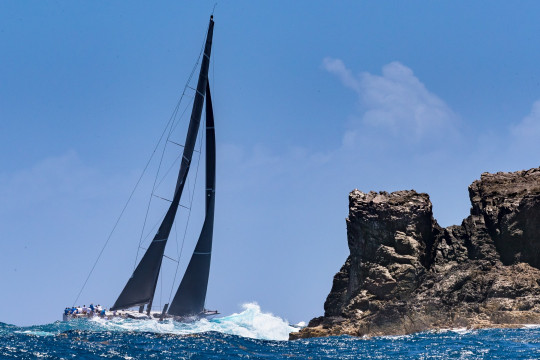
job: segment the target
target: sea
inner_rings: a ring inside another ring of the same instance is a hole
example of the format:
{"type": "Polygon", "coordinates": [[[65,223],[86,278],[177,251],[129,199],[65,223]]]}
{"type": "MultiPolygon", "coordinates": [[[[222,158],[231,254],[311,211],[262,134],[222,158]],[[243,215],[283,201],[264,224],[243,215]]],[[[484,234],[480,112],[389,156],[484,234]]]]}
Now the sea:
{"type": "Polygon", "coordinates": [[[122,319],[105,320],[99,319],[83,319],[66,322],[59,321],[49,324],[24,327],[0,323],[0,359],[540,359],[540,326],[530,326],[518,329],[492,329],[478,330],[456,329],[418,333],[412,335],[363,338],[343,336],[288,341],[288,333],[298,329],[281,318],[262,311],[257,304],[246,304],[241,312],[227,316],[185,324],[168,320],[163,322],[122,319]]]}

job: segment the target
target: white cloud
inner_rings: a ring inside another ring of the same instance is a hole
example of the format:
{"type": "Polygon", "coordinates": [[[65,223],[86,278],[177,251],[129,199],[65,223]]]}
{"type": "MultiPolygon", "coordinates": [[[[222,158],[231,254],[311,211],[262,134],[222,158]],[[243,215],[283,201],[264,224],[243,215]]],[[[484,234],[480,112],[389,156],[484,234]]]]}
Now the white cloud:
{"type": "MultiPolygon", "coordinates": [[[[419,142],[426,139],[449,137],[455,135],[458,117],[438,96],[430,92],[420,80],[416,77],[411,69],[398,62],[393,62],[384,66],[382,70],[382,75],[376,75],[365,72],[355,77],[340,59],[324,58],[323,67],[329,72],[336,75],[344,85],[357,93],[363,109],[362,124],[375,129],[381,129],[397,138],[401,138],[407,142],[419,142]]],[[[354,132],[360,129],[353,129],[347,133],[343,143],[350,143],[355,137],[354,132]]]]}
{"type": "Polygon", "coordinates": [[[79,195],[83,192],[88,193],[90,181],[80,181],[90,179],[95,175],[93,170],[83,165],[78,156],[74,151],[70,151],[60,156],[47,158],[29,168],[20,170],[12,174],[1,174],[0,181],[0,193],[4,199],[13,199],[11,210],[16,206],[25,206],[29,204],[35,205],[44,202],[50,203],[66,197],[70,197],[79,195]]]}
{"type": "MultiPolygon", "coordinates": [[[[5,306],[14,310],[1,320],[10,323],[28,323],[30,319],[14,315],[29,307],[41,290],[46,289],[48,296],[41,301],[44,308],[59,309],[72,299],[104,242],[105,237],[120,209],[121,202],[126,196],[124,190],[134,182],[132,174],[109,177],[97,169],[88,165],[72,150],[58,156],[49,156],[31,166],[14,171],[0,173],[0,201],[1,232],[0,272],[8,275],[0,278],[0,288],[18,290],[6,292],[5,306]],[[21,283],[28,289],[22,297],[21,283]]],[[[32,323],[54,320],[54,313],[43,312],[31,318],[32,323]]],[[[99,283],[99,287],[106,288],[111,285],[99,283]]]]}
{"type": "Polygon", "coordinates": [[[329,72],[334,74],[339,77],[343,84],[348,87],[358,92],[361,91],[360,87],[360,83],[359,81],[345,65],[342,60],[329,58],[323,59],[323,67],[329,72]]]}
{"type": "Polygon", "coordinates": [[[521,146],[535,146],[540,145],[540,100],[533,103],[532,108],[529,114],[521,120],[518,124],[511,127],[511,133],[514,139],[514,143],[521,146]]]}

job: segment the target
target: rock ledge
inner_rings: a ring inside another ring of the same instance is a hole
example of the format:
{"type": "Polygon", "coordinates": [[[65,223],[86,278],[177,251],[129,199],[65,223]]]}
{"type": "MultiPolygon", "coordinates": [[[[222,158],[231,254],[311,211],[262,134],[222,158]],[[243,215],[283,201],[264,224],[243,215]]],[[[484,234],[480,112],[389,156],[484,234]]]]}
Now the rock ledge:
{"type": "Polygon", "coordinates": [[[348,334],[355,336],[401,335],[425,330],[460,327],[476,328],[493,327],[513,327],[540,322],[540,168],[510,173],[485,173],[468,188],[472,205],[471,213],[460,226],[440,227],[432,216],[432,205],[427,194],[408,191],[364,193],[356,189],[349,194],[349,216],[347,220],[347,232],[350,255],[338,273],[334,276],[333,285],[324,305],[324,316],[312,319],[307,327],[298,332],[290,334],[290,339],[348,334]]]}

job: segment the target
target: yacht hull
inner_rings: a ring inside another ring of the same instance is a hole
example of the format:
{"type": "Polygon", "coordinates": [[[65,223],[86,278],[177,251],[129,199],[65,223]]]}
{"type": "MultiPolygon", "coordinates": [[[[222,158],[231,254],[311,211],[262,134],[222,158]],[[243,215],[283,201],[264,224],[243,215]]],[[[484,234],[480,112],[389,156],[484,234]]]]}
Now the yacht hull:
{"type": "MultiPolygon", "coordinates": [[[[118,319],[152,320],[159,320],[163,313],[156,311],[152,311],[149,317],[145,312],[141,313],[137,311],[125,310],[121,311],[107,311],[104,316],[93,314],[95,315],[85,314],[63,314],[62,321],[69,321],[79,319],[83,319],[100,318],[105,320],[118,319]]],[[[206,310],[198,315],[180,317],[167,314],[163,315],[163,319],[172,319],[175,321],[186,323],[194,322],[201,319],[209,319],[221,314],[217,311],[210,311],[206,310]]]]}

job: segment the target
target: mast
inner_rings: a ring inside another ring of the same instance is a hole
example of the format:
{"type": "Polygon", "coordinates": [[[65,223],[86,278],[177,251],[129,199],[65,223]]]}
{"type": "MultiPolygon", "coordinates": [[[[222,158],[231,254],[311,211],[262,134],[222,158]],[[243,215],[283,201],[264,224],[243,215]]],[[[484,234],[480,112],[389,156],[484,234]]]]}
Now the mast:
{"type": "Polygon", "coordinates": [[[192,111],[186,138],[179,172],[172,202],[153,240],[122,291],[111,310],[124,309],[149,304],[148,309],[149,314],[156,287],[165,248],[176,214],[189,170],[199,128],[208,76],[208,72],[212,41],[214,21],[211,15],[208,29],[204,51],[192,111]]]}
{"type": "Polygon", "coordinates": [[[188,316],[201,314],[204,310],[210,266],[214,221],[215,199],[216,155],[215,135],[213,111],[209,84],[207,84],[206,91],[206,213],[204,223],[198,241],[183,278],[170,306],[168,310],[168,314],[179,316],[188,316]]]}

